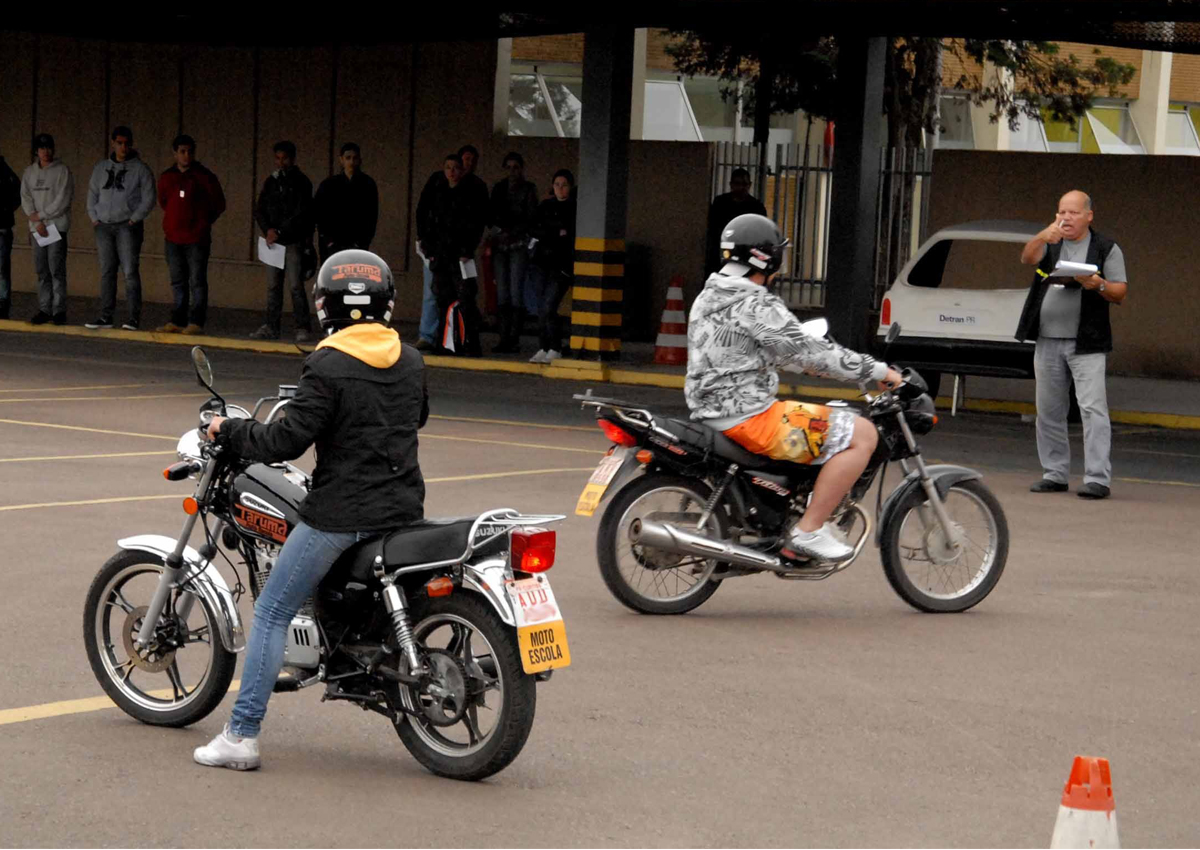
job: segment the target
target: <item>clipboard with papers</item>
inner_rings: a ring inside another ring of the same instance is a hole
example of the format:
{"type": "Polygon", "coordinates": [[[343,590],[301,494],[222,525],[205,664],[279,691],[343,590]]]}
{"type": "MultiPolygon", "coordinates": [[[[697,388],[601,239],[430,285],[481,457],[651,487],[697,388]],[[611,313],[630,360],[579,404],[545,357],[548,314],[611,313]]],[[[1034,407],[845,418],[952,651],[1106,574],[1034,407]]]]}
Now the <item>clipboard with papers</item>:
{"type": "Polygon", "coordinates": [[[1098,273],[1099,269],[1096,265],[1085,263],[1081,263],[1059,260],[1054,269],[1048,276],[1051,278],[1067,278],[1072,279],[1078,276],[1089,276],[1098,273]]]}

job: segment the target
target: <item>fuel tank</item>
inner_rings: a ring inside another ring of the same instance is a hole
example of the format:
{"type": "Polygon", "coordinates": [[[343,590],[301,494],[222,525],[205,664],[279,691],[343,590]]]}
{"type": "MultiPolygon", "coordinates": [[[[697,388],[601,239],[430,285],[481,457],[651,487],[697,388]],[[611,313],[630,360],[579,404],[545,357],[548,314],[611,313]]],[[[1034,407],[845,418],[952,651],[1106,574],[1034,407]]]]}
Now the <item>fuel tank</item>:
{"type": "Polygon", "coordinates": [[[299,521],[298,507],[307,494],[306,490],[286,478],[285,470],[263,464],[256,464],[249,467],[234,479],[232,495],[232,517],[241,530],[266,541],[282,545],[299,521]]]}

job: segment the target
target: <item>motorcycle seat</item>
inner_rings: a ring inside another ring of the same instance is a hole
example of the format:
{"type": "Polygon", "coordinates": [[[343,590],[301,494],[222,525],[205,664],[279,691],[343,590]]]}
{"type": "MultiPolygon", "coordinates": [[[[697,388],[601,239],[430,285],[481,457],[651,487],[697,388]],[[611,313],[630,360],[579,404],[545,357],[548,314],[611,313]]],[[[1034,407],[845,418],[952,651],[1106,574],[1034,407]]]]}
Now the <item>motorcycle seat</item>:
{"type": "Polygon", "coordinates": [[[737,464],[745,470],[766,472],[793,477],[804,472],[809,467],[786,461],[778,461],[749,451],[720,432],[703,424],[688,420],[676,419],[668,419],[659,423],[662,428],[672,434],[682,442],[694,447],[710,452],[723,459],[737,464]]]}
{"type": "Polygon", "coordinates": [[[458,559],[466,552],[470,531],[477,516],[421,520],[357,542],[343,553],[338,562],[339,566],[349,564],[349,579],[369,584],[374,578],[374,562],[382,547],[384,565],[390,569],[420,564],[458,559]]]}

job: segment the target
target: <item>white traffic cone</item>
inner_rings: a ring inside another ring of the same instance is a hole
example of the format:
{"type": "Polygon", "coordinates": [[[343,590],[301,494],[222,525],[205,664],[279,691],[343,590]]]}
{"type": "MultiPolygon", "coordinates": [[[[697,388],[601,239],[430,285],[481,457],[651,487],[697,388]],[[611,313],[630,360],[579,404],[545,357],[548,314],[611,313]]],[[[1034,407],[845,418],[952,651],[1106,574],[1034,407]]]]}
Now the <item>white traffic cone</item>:
{"type": "Polygon", "coordinates": [[[1050,845],[1051,848],[1120,848],[1109,764],[1107,759],[1077,756],[1065,786],[1050,845]]]}
{"type": "Polygon", "coordinates": [[[670,282],[667,298],[656,343],[654,362],[661,365],[687,365],[687,320],[684,308],[682,286],[683,280],[681,276],[675,276],[670,282]]]}

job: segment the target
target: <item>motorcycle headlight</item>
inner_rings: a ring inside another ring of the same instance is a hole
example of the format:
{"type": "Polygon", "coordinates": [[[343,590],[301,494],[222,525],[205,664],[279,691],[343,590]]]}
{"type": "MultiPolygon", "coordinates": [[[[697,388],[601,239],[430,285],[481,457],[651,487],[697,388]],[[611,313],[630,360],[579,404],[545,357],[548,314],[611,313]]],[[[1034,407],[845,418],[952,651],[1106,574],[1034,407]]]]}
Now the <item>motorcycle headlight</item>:
{"type": "Polygon", "coordinates": [[[907,405],[904,416],[915,436],[923,435],[929,433],[937,421],[934,402],[929,395],[923,393],[907,405]]]}
{"type": "Polygon", "coordinates": [[[201,439],[197,429],[192,429],[183,434],[178,442],[176,451],[180,460],[201,461],[201,439]]]}

